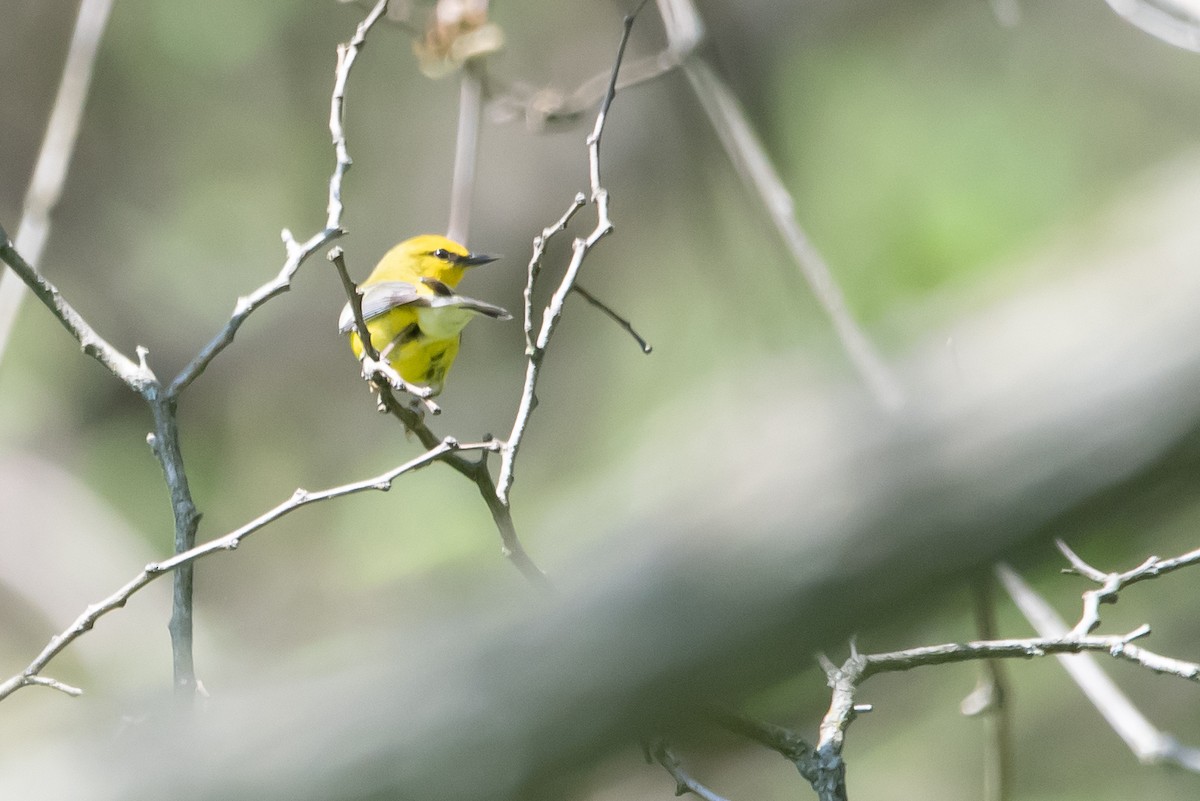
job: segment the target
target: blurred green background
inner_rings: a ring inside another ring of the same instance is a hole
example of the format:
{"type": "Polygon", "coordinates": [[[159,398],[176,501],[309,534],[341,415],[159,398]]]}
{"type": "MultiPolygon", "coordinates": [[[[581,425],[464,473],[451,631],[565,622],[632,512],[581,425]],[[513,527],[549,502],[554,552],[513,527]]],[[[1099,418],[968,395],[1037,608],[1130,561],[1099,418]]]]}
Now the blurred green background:
{"type": "MultiPolygon", "coordinates": [[[[1200,56],[1172,48],[1127,25],[1100,1],[1021,2],[1014,25],[983,0],[860,0],[840,2],[703,3],[715,61],[744,103],[796,199],[798,217],[826,256],[854,311],[886,354],[897,356],[950,320],[1077,264],[1029,260],[1042,246],[1094,224],[1100,212],[1193,153],[1200,121],[1200,56]]],[[[237,297],[273,277],[283,262],[282,227],[305,239],[323,225],[331,155],[327,126],[334,51],[362,16],[362,8],[327,2],[141,2],[115,4],[71,172],[41,268],[99,331],[127,354],[144,344],[159,378],[172,377],[225,322],[237,297]]],[[[752,409],[760,359],[781,361],[817,380],[855,380],[830,328],[722,151],[682,76],[671,75],[618,95],[604,142],[604,174],[617,232],[587,260],[582,283],[630,318],[655,347],[649,358],[605,318],[575,299],[551,351],[513,494],[518,527],[532,555],[571,547],[571,500],[628,464],[679,398],[704,392],[717,375],[739,377],[748,402],[710,424],[721,428],[752,409]]],[[[42,601],[8,586],[0,674],[17,672],[70,616],[169,549],[170,514],[158,467],[144,442],[150,419],[142,402],[79,353],[43,308],[27,302],[0,368],[0,482],[26,489],[5,495],[0,531],[10,570],[44,573],[42,601]],[[98,569],[66,581],[57,561],[73,561],[99,513],[109,516],[98,569]],[[52,526],[39,511],[60,506],[52,526]]],[[[406,477],[392,491],[306,508],[198,569],[198,672],[213,691],[268,660],[329,663],[347,640],[446,603],[445,590],[494,573],[521,589],[473,488],[441,468],[406,477]]],[[[221,535],[291,495],[376,474],[418,452],[394,422],[377,414],[335,324],[343,293],[328,263],[316,256],[299,271],[291,292],[262,308],[180,402],[183,445],[205,539],[221,535]]],[[[351,78],[346,127],[355,164],[346,181],[347,261],[360,279],[389,245],[413,233],[445,229],[458,97],[457,81],[422,78],[403,29],[375,30],[351,78]]],[[[848,752],[855,797],[972,798],[979,784],[981,727],[956,711],[975,679],[971,666],[874,679],[863,693],[879,710],[853,727],[848,752]]],[[[1137,764],[1051,660],[1014,665],[1019,799],[1194,798],[1200,780],[1137,764]]],[[[585,120],[578,126],[534,135],[517,122],[488,123],[483,134],[470,246],[506,257],[466,279],[465,292],[518,310],[531,240],[586,186],[585,120]]],[[[73,21],[73,3],[0,0],[0,220],[14,233],[73,21]]],[[[616,3],[497,3],[508,45],[488,69],[505,79],[566,90],[609,67],[620,29],[616,3]]],[[[53,711],[64,726],[82,709],[107,714],[169,678],[164,598],[130,605],[149,624],[134,650],[108,622],[87,638],[111,643],[98,661],[66,653],[54,675],[86,684],[90,695],[76,703],[32,690],[11,701],[13,725],[0,724],[0,747],[10,747],[53,711]]],[[[466,440],[509,430],[524,371],[520,324],[480,321],[471,326],[433,428],[466,440]]],[[[1054,532],[1090,544],[1090,558],[1112,569],[1194,548],[1196,511],[1184,488],[1164,502],[1133,489],[1063,521],[1054,532]]],[[[731,798],[804,798],[809,791],[783,761],[717,737],[688,755],[697,773],[731,798]]],[[[1111,629],[1151,618],[1168,654],[1200,659],[1187,576],[1126,594],[1111,629]]],[[[864,626],[863,648],[881,650],[971,636],[966,596],[864,626]]],[[[1112,672],[1161,726],[1200,743],[1195,688],[1117,665],[1112,672]]],[[[671,798],[670,777],[630,756],[580,784],[579,798],[671,798]]],[[[825,703],[822,677],[810,671],[762,700],[762,713],[811,733],[825,703]]],[[[1019,557],[1068,617],[1081,586],[1055,575],[1059,559],[1043,539],[1019,557]]],[[[633,56],[661,48],[661,27],[649,9],[633,35],[633,56]]],[[[565,264],[566,241],[556,242],[547,261],[550,280],[565,264]]],[[[1004,610],[1002,632],[1021,637],[1028,627],[1004,610]]],[[[602,533],[603,525],[574,521],[582,538],[602,533]]],[[[619,505],[654,504],[653,487],[619,505]]]]}

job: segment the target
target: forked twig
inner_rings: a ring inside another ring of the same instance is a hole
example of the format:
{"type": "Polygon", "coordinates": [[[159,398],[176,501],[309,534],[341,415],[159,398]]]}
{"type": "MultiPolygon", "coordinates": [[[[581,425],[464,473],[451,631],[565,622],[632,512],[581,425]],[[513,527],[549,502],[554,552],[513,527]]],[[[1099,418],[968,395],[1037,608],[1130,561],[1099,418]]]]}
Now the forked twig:
{"type": "Polygon", "coordinates": [[[547,348],[562,316],[566,298],[575,287],[578,274],[586,257],[599,241],[613,230],[609,212],[609,194],[600,181],[600,146],[608,114],[616,93],[618,76],[635,19],[648,0],[642,0],[623,20],[623,29],[607,90],[592,131],[586,140],[589,162],[590,203],[596,208],[596,225],[586,238],[576,238],[572,243],[572,257],[562,279],[541,316],[541,326],[536,338],[532,338],[533,320],[531,307],[534,281],[540,271],[540,258],[548,238],[565,228],[566,223],[579,210],[581,194],[577,196],[556,226],[545,230],[534,242],[534,254],[528,273],[528,281],[524,295],[527,344],[527,367],[521,398],[512,429],[501,450],[501,462],[497,485],[497,495],[502,504],[507,506],[514,477],[515,462],[532,413],[537,404],[536,389],[547,348]]]}

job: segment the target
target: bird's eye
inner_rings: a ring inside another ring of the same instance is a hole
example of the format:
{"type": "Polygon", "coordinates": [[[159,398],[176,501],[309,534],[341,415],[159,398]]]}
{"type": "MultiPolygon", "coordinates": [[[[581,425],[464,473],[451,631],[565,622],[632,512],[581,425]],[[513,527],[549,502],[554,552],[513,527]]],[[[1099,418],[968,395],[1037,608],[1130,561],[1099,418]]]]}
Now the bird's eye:
{"type": "Polygon", "coordinates": [[[439,248],[432,253],[433,256],[439,259],[448,261],[452,258],[450,252],[443,248],[439,248]]]}

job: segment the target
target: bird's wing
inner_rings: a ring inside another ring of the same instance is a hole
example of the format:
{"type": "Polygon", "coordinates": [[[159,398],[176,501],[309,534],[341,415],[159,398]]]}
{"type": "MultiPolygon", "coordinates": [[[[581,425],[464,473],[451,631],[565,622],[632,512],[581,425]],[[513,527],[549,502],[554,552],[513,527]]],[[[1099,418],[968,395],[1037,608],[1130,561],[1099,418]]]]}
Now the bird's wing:
{"type": "Polygon", "coordinates": [[[422,297],[420,305],[435,308],[454,307],[464,309],[495,319],[507,320],[512,318],[511,314],[504,308],[483,301],[460,295],[444,296],[422,297]]]}
{"type": "MultiPolygon", "coordinates": [[[[427,307],[433,308],[458,307],[496,319],[511,319],[509,312],[501,307],[471,298],[454,294],[444,283],[430,279],[425,281],[434,294],[423,292],[412,284],[398,281],[376,283],[363,288],[362,309],[364,320],[369,320],[401,306],[427,307]]],[[[353,311],[347,303],[339,318],[338,326],[341,333],[348,333],[354,326],[353,311]]]]}

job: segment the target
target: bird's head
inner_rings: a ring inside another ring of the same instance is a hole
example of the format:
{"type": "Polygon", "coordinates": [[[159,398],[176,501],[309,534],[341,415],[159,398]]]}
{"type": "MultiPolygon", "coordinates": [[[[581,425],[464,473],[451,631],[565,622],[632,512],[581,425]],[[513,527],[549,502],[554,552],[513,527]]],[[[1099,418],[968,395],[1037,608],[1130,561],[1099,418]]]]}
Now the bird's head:
{"type": "Polygon", "coordinates": [[[464,246],[444,236],[431,234],[426,234],[413,237],[396,245],[384,255],[370,278],[375,281],[394,280],[416,282],[423,278],[430,278],[441,282],[452,288],[457,286],[467,268],[494,261],[496,257],[482,254],[473,254],[464,246]]]}

